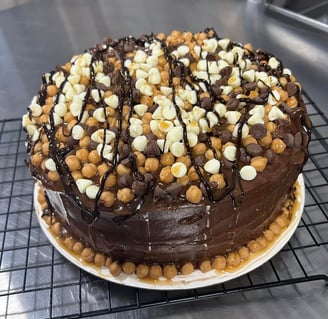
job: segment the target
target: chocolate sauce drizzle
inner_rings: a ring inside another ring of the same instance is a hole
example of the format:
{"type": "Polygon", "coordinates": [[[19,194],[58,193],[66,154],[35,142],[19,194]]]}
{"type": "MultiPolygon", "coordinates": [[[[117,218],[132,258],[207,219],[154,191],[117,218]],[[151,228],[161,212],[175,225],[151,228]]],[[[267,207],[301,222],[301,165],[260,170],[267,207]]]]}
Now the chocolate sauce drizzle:
{"type": "MultiPolygon", "coordinates": [[[[194,168],[209,200],[213,202],[220,201],[228,195],[231,197],[233,208],[241,204],[244,194],[239,173],[241,167],[240,156],[240,149],[242,145],[242,130],[249,117],[249,111],[256,105],[260,104],[264,105],[267,98],[248,98],[242,97],[237,99],[239,103],[247,103],[244,107],[236,106],[242,115],[236,126],[239,125],[235,144],[237,148],[236,158],[229,167],[221,160],[221,171],[224,176],[226,184],[225,188],[219,189],[211,187],[208,176],[202,173],[202,167],[196,161],[188,141],[186,124],[183,120],[180,108],[176,102],[176,88],[174,84],[174,77],[179,77],[181,84],[185,86],[189,86],[197,92],[197,105],[202,105],[200,96],[203,92],[202,85],[210,95],[211,107],[210,111],[214,112],[219,121],[219,129],[225,125],[219,115],[213,108],[214,104],[218,102],[225,104],[228,102],[213,88],[218,83],[212,83],[209,71],[209,61],[216,57],[206,57],[208,80],[198,79],[190,69],[170,53],[176,48],[169,47],[166,42],[158,39],[152,34],[143,36],[138,39],[131,37],[127,37],[116,40],[109,39],[101,45],[96,46],[88,51],[91,55],[90,72],[90,81],[83,100],[80,113],[77,118],[77,123],[81,123],[87,104],[91,103],[97,107],[103,109],[106,120],[103,126],[103,146],[100,153],[103,161],[109,165],[109,169],[105,173],[100,183],[93,208],[86,207],[77,195],[78,191],[71,173],[65,161],[65,157],[73,150],[72,146],[60,147],[60,143],[56,139],[56,128],[54,114],[55,106],[60,100],[60,96],[68,80],[69,73],[63,67],[56,70],[64,73],[64,80],[61,84],[55,97],[53,106],[49,114],[49,124],[43,123],[41,131],[47,136],[49,143],[49,155],[54,161],[66,194],[70,196],[80,208],[82,220],[91,225],[99,219],[100,213],[99,202],[105,187],[106,180],[115,170],[122,160],[119,150],[119,145],[123,135],[126,135],[125,142],[128,148],[128,158],[134,179],[145,184],[145,192],[141,195],[136,196],[132,203],[128,205],[130,212],[122,216],[113,217],[113,222],[120,223],[138,213],[145,201],[148,193],[152,191],[153,183],[138,171],[135,156],[132,151],[131,143],[133,139],[130,135],[129,130],[130,120],[126,131],[122,129],[124,104],[129,107],[129,120],[132,116],[134,103],[133,96],[134,82],[125,66],[126,54],[139,48],[147,52],[146,43],[159,42],[164,53],[165,58],[169,65],[169,85],[172,89],[172,102],[175,108],[178,120],[183,129],[183,140],[186,150],[186,154],[190,156],[191,164],[194,168]],[[94,65],[99,61],[105,61],[109,54],[116,57],[122,63],[117,80],[119,84],[119,104],[117,108],[117,126],[115,133],[113,159],[109,160],[105,158],[104,153],[106,142],[106,130],[111,130],[106,113],[106,106],[100,90],[97,86],[94,65]],[[98,90],[100,99],[97,103],[91,96],[91,90],[98,90]],[[178,67],[180,71],[179,76],[176,71],[178,67]]],[[[279,78],[288,76],[284,75],[281,60],[277,69],[272,69],[263,62],[274,55],[259,50],[252,52],[245,49],[244,58],[249,58],[252,63],[257,64],[260,71],[264,71],[279,78]]],[[[309,135],[311,123],[303,109],[297,108],[291,112],[292,119],[299,119],[299,129],[309,135]]],[[[42,78],[42,85],[37,98],[39,104],[44,106],[47,95],[47,86],[53,82],[54,71],[49,76],[48,83],[45,74],[42,78]]],[[[220,40],[213,28],[208,28],[203,31],[211,38],[220,40]]],[[[211,143],[210,134],[206,134],[205,143],[213,151],[214,157],[218,159],[216,152],[211,143]]],[[[60,123],[64,136],[69,137],[72,132],[72,128],[65,131],[65,125],[60,123]]],[[[243,47],[239,43],[230,41],[228,49],[234,46],[243,47]]],[[[302,105],[300,89],[297,95],[299,105],[302,105]]],[[[238,65],[238,57],[234,56],[234,65],[238,65]]],[[[37,178],[41,178],[37,172],[32,170],[37,178]]],[[[303,151],[307,154],[305,144],[303,151]]],[[[231,97],[238,96],[234,92],[231,97]]],[[[219,52],[219,46],[215,54],[219,52]]],[[[29,144],[33,144],[30,139],[29,144]]]]}

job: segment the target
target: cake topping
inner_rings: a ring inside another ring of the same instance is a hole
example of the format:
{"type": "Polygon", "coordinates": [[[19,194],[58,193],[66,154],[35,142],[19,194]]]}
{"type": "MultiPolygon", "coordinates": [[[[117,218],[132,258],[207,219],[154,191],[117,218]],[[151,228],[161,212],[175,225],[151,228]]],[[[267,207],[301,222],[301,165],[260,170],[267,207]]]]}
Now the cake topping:
{"type": "MultiPolygon", "coordinates": [[[[283,154],[286,148],[298,147],[305,159],[308,139],[296,136],[297,129],[284,129],[284,123],[295,121],[298,130],[302,129],[307,136],[309,125],[300,103],[300,86],[290,71],[275,57],[260,50],[254,51],[250,45],[242,46],[227,39],[220,39],[212,28],[196,34],[174,31],[168,37],[163,34],[144,36],[138,39],[130,37],[114,40],[110,39],[82,54],[74,56],[70,62],[43,76],[43,82],[38,96],[33,98],[27,115],[23,117],[23,125],[29,136],[32,172],[37,178],[45,180],[50,187],[56,187],[56,183],[62,183],[68,193],[76,193],[78,203],[95,220],[96,212],[100,207],[114,211],[125,205],[134,213],[140,208],[147,192],[159,205],[168,196],[177,202],[185,200],[196,204],[204,200],[217,201],[229,195],[235,205],[242,199],[242,184],[250,182],[271,163],[273,153],[277,155],[283,154]],[[90,210],[84,206],[84,197],[95,200],[95,207],[90,210]],[[145,179],[146,174],[150,174],[153,179],[145,179]],[[233,191],[237,186],[238,192],[233,191]]],[[[302,156],[294,154],[295,161],[300,164],[302,156]]]]}

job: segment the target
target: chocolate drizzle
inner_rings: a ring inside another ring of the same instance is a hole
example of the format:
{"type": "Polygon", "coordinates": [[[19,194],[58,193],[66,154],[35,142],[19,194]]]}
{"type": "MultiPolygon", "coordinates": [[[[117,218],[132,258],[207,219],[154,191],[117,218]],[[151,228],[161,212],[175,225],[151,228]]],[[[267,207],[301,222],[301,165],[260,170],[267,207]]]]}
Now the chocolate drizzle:
{"type": "MultiPolygon", "coordinates": [[[[130,134],[130,120],[133,116],[134,105],[138,104],[140,94],[135,87],[135,80],[130,74],[129,70],[125,65],[129,53],[140,49],[149,54],[149,43],[159,42],[163,51],[165,59],[169,65],[169,86],[172,90],[172,101],[177,115],[177,119],[183,130],[183,143],[192,165],[194,167],[206,196],[210,202],[217,202],[222,200],[227,196],[231,197],[233,208],[237,207],[243,202],[244,192],[239,172],[241,167],[242,130],[250,116],[249,112],[256,105],[265,105],[269,95],[276,97],[268,90],[263,90],[262,95],[254,98],[245,97],[246,85],[242,85],[227,97],[222,95],[222,89],[231,73],[232,67],[225,69],[220,80],[212,84],[208,63],[217,59],[220,48],[206,58],[207,80],[201,79],[194,75],[191,69],[187,67],[171,53],[176,47],[170,47],[166,41],[157,39],[152,33],[139,38],[127,37],[116,40],[109,39],[88,51],[91,56],[89,68],[90,74],[90,82],[86,88],[80,112],[77,118],[77,124],[81,124],[89,103],[103,110],[105,115],[105,122],[97,127],[103,129],[103,145],[100,152],[102,160],[110,166],[104,174],[99,184],[99,188],[93,203],[93,207],[85,205],[78,192],[72,173],[66,163],[64,158],[74,149],[70,144],[62,147],[56,138],[56,131],[59,125],[65,137],[70,138],[73,128],[67,129],[64,124],[56,124],[55,115],[55,106],[59,103],[61,95],[68,81],[69,73],[62,67],[57,67],[57,72],[62,72],[64,77],[54,98],[53,105],[49,113],[49,123],[42,123],[41,132],[47,136],[49,143],[49,157],[53,159],[60,177],[61,184],[66,194],[71,197],[81,210],[81,217],[87,224],[93,224],[99,219],[101,208],[99,204],[101,196],[104,191],[107,178],[114,173],[120,163],[127,158],[133,176],[133,180],[144,186],[145,191],[135,193],[135,199],[126,205],[127,209],[120,215],[113,218],[114,223],[122,223],[127,219],[138,213],[145,203],[149,193],[153,193],[155,188],[158,184],[139,172],[132,146],[133,138],[130,134]],[[237,136],[233,136],[237,150],[236,159],[230,163],[220,160],[210,138],[214,132],[203,133],[206,146],[213,152],[214,158],[221,161],[221,170],[227,185],[222,189],[212,189],[208,175],[202,172],[202,166],[193,154],[193,150],[188,141],[187,126],[183,119],[182,112],[176,101],[178,85],[174,82],[176,77],[184,88],[188,86],[197,92],[197,104],[205,109],[205,117],[209,126],[210,122],[206,115],[212,111],[217,117],[219,122],[215,129],[218,135],[227,130],[227,124],[214,109],[215,103],[221,103],[241,113],[238,124],[237,136]],[[113,128],[110,124],[102,91],[96,80],[95,63],[104,63],[104,73],[113,77],[112,91],[119,95],[119,101],[116,111],[117,126],[113,128]],[[107,159],[104,155],[106,143],[106,130],[115,131],[115,135],[112,160],[107,159]],[[108,57],[115,57],[120,63],[119,71],[107,61],[108,57]],[[123,129],[124,111],[125,106],[129,108],[127,128],[123,129]],[[124,158],[119,150],[122,140],[127,147],[128,155],[124,158]],[[99,100],[95,101],[91,94],[94,89],[98,92],[99,100]],[[209,97],[201,97],[203,93],[207,93],[209,97]]],[[[263,71],[280,79],[284,77],[290,82],[288,75],[283,75],[283,66],[280,60],[278,67],[274,69],[262,61],[267,61],[274,56],[259,50],[254,52],[245,50],[244,56],[257,66],[259,71],[263,71]]],[[[310,122],[303,107],[297,107],[290,112],[291,120],[296,123],[296,130],[304,131],[306,135],[310,135],[310,122]]],[[[54,71],[47,78],[43,75],[41,88],[38,94],[37,101],[40,105],[44,105],[47,97],[47,86],[53,82],[54,71]]],[[[290,86],[291,93],[297,90],[298,105],[302,106],[301,93],[297,86],[290,86]]],[[[220,39],[213,29],[209,28],[204,31],[209,38],[220,39]]],[[[303,144],[301,149],[306,155],[302,165],[307,157],[308,138],[303,144]]],[[[41,178],[42,171],[31,168],[32,172],[37,178],[41,178]]],[[[234,46],[242,47],[240,44],[230,41],[228,49],[234,46]]],[[[234,55],[233,64],[238,65],[238,55],[234,55]]],[[[264,88],[269,88],[261,79],[264,88]]],[[[38,143],[30,140],[29,145],[38,143]]],[[[152,156],[159,157],[155,152],[152,156]]],[[[280,82],[276,85],[283,86],[280,82]]],[[[239,70],[242,82],[242,75],[239,70]]]]}

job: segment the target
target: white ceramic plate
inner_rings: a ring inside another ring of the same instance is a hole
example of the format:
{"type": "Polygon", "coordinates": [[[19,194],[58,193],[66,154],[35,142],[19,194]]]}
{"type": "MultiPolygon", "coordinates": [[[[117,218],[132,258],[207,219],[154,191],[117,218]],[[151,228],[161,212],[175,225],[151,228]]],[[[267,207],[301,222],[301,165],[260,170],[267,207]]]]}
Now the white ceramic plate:
{"type": "Polygon", "coordinates": [[[127,275],[123,273],[117,277],[111,275],[107,267],[100,268],[88,266],[76,257],[70,254],[56,239],[49,230],[49,227],[41,217],[41,207],[37,200],[37,196],[40,185],[36,182],[34,192],[34,202],[39,222],[43,231],[54,247],[66,258],[71,262],[80,268],[96,276],[112,282],[124,285],[146,289],[167,290],[192,289],[218,284],[237,278],[257,268],[266,262],[279,252],[289,240],[295,231],[300,221],[302,214],[304,205],[305,191],[303,176],[300,174],[298,178],[298,193],[297,198],[298,204],[291,221],[289,225],[274,242],[274,243],[258,255],[256,254],[247,261],[231,271],[216,272],[215,269],[203,274],[200,270],[195,270],[191,275],[177,275],[172,280],[168,280],[163,277],[158,280],[145,280],[139,279],[134,275],[127,275]]]}

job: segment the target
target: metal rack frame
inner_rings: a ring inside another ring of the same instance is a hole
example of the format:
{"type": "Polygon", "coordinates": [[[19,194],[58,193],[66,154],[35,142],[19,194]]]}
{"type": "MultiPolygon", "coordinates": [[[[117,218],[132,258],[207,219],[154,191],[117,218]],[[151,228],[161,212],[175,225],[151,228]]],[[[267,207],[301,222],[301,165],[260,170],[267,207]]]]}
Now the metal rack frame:
{"type": "Polygon", "coordinates": [[[11,318],[16,315],[29,313],[38,318],[80,318],[95,315],[114,313],[149,307],[174,304],[206,299],[228,294],[313,281],[328,282],[328,274],[324,271],[328,257],[328,163],[327,157],[328,152],[328,119],[320,110],[307,93],[302,94],[313,122],[312,137],[310,145],[310,157],[303,171],[306,187],[305,207],[301,222],[292,238],[281,252],[264,265],[248,274],[226,283],[199,289],[179,291],[155,291],[121,286],[95,277],[77,268],[59,254],[49,242],[38,225],[33,206],[33,181],[24,162],[26,154],[25,147],[25,134],[21,127],[20,119],[0,120],[0,318],[11,318]]]}

